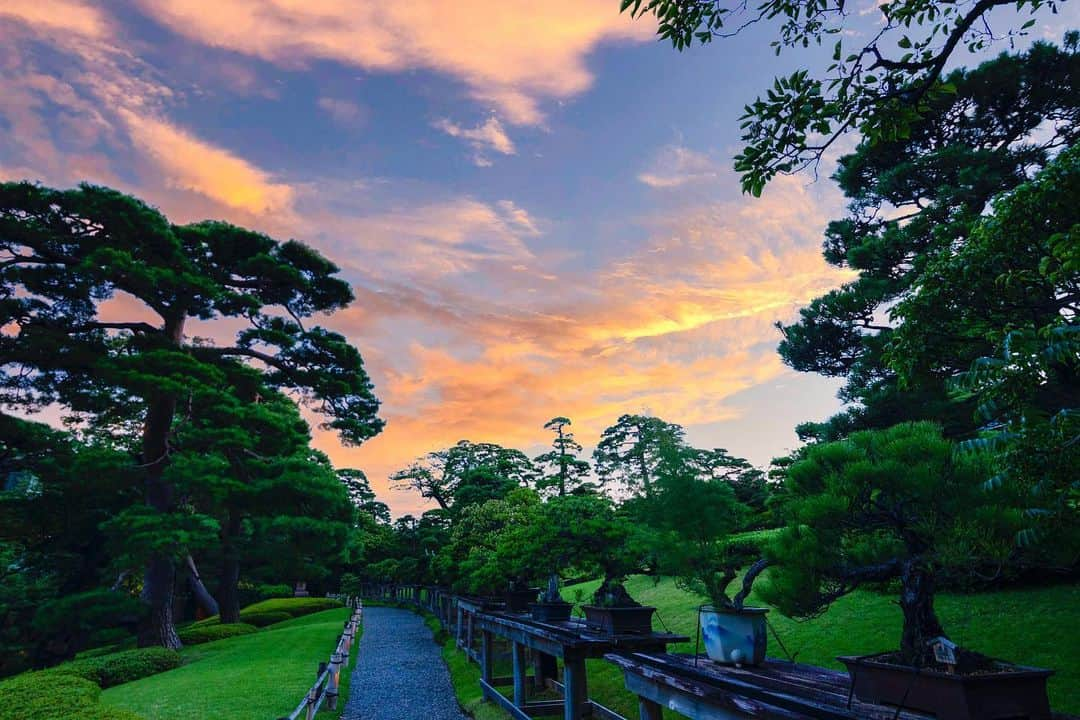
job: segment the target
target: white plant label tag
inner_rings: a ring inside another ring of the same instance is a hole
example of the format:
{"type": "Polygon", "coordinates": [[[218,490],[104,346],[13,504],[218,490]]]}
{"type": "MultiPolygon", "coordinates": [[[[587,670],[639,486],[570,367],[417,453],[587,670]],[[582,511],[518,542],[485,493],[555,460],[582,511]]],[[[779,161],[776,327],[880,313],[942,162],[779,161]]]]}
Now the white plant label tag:
{"type": "Polygon", "coordinates": [[[940,663],[948,665],[954,665],[957,663],[955,654],[956,644],[943,637],[939,637],[934,640],[932,645],[934,653],[935,660],[940,663]]]}

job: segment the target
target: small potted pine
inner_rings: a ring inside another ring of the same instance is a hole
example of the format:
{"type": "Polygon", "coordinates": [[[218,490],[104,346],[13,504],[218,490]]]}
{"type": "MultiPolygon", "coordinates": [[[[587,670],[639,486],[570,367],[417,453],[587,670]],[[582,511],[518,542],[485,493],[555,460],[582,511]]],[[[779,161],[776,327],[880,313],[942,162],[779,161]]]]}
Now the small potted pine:
{"type": "Polygon", "coordinates": [[[627,519],[617,515],[610,509],[592,522],[593,531],[589,539],[589,551],[603,571],[603,580],[592,596],[592,604],[582,606],[587,627],[607,635],[647,634],[652,631],[651,620],[656,608],[642,605],[630,596],[624,584],[627,575],[638,568],[640,557],[637,528],[627,519]]]}
{"type": "Polygon", "coordinates": [[[547,587],[529,607],[532,619],[541,622],[564,622],[569,620],[571,616],[573,605],[563,598],[559,589],[559,574],[555,572],[549,575],[547,587]]]}
{"type": "Polygon", "coordinates": [[[624,584],[625,576],[610,566],[605,569],[604,579],[592,598],[592,604],[583,606],[587,628],[612,636],[636,634],[647,634],[652,632],[651,620],[656,608],[651,606],[644,606],[629,596],[624,584]]]}
{"type": "Polygon", "coordinates": [[[934,610],[935,590],[940,578],[970,576],[985,564],[1003,565],[1015,551],[1016,522],[1022,515],[1010,506],[1010,497],[1003,486],[986,482],[992,474],[981,457],[958,453],[935,424],[922,422],[901,424],[884,430],[858,432],[841,441],[810,446],[801,460],[790,467],[785,485],[787,525],[769,550],[775,565],[760,593],[776,608],[792,617],[811,617],[823,612],[831,602],[866,585],[897,583],[903,623],[898,647],[870,655],[839,657],[849,668],[855,695],[865,701],[895,705],[931,713],[940,720],[1050,719],[1046,682],[1052,671],[1010,664],[953,644],[934,610]]]}
{"type": "Polygon", "coordinates": [[[507,612],[522,613],[528,612],[530,603],[536,599],[540,589],[532,584],[523,577],[518,577],[511,580],[508,588],[503,595],[507,612]]]}
{"type": "Polygon", "coordinates": [[[614,518],[611,501],[603,496],[588,494],[553,496],[542,504],[535,522],[520,526],[506,536],[501,544],[501,550],[512,557],[509,562],[519,573],[548,578],[546,589],[529,606],[533,619],[540,621],[569,621],[573,605],[563,598],[559,589],[560,574],[573,563],[579,567],[596,565],[614,518]]]}
{"type": "MultiPolygon", "coordinates": [[[[662,450],[657,468],[655,493],[645,505],[650,525],[657,531],[654,540],[660,571],[674,576],[677,586],[703,598],[709,603],[699,607],[700,624],[707,655],[714,661],[727,664],[756,665],[764,661],[767,647],[766,608],[744,606],[744,602],[755,579],[767,564],[755,544],[732,539],[731,535],[742,528],[748,509],[738,501],[730,484],[701,472],[698,451],[684,446],[670,446],[662,450]],[[728,589],[743,569],[748,567],[742,587],[733,597],[728,589]]],[[[724,453],[722,457],[741,469],[747,463],[724,453]]]]}

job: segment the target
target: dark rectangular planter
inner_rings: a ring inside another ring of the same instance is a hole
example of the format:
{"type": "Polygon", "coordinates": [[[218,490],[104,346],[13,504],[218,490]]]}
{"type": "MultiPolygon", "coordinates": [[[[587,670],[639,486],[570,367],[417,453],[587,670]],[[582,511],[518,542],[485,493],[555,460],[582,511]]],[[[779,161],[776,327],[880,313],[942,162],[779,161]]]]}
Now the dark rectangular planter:
{"type": "Polygon", "coordinates": [[[877,660],[877,655],[863,656],[842,656],[837,658],[847,666],[856,696],[862,701],[897,706],[932,713],[940,720],[1050,720],[1051,714],[1046,689],[1047,679],[1053,674],[1052,670],[1002,664],[1001,672],[970,675],[960,675],[925,669],[920,670],[877,660]]]}
{"type": "Polygon", "coordinates": [[[528,607],[530,611],[532,619],[541,622],[558,622],[569,621],[573,605],[567,602],[560,603],[530,603],[528,607]]]}
{"type": "Polygon", "coordinates": [[[591,629],[610,635],[633,634],[648,634],[652,632],[651,619],[656,608],[651,606],[629,607],[602,607],[586,605],[583,609],[585,614],[586,626],[591,629]]]}
{"type": "Polygon", "coordinates": [[[505,595],[506,609],[509,612],[523,613],[529,611],[529,604],[535,601],[539,593],[539,588],[530,588],[523,590],[515,590],[507,591],[505,595]]]}

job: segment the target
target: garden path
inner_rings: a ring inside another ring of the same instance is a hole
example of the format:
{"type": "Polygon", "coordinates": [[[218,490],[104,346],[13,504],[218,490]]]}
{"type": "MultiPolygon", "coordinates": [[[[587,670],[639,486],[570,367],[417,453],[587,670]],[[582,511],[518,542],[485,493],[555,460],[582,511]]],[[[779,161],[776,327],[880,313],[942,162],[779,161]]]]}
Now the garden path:
{"type": "Polygon", "coordinates": [[[458,705],[447,668],[441,656],[440,647],[433,642],[432,633],[419,616],[408,610],[380,607],[366,607],[364,611],[364,627],[355,668],[350,684],[349,697],[341,720],[467,720],[458,705]]]}

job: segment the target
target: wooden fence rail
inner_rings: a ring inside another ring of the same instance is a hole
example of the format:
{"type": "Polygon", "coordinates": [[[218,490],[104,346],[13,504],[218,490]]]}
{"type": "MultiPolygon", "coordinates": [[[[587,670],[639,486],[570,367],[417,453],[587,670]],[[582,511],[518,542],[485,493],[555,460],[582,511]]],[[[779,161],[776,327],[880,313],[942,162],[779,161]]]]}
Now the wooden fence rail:
{"type": "Polygon", "coordinates": [[[306,720],[313,720],[325,701],[328,709],[333,711],[337,708],[341,671],[348,665],[351,647],[362,622],[363,605],[359,599],[346,598],[345,603],[354,610],[346,623],[328,663],[320,662],[315,682],[292,713],[277,720],[297,720],[302,717],[306,720]]]}

